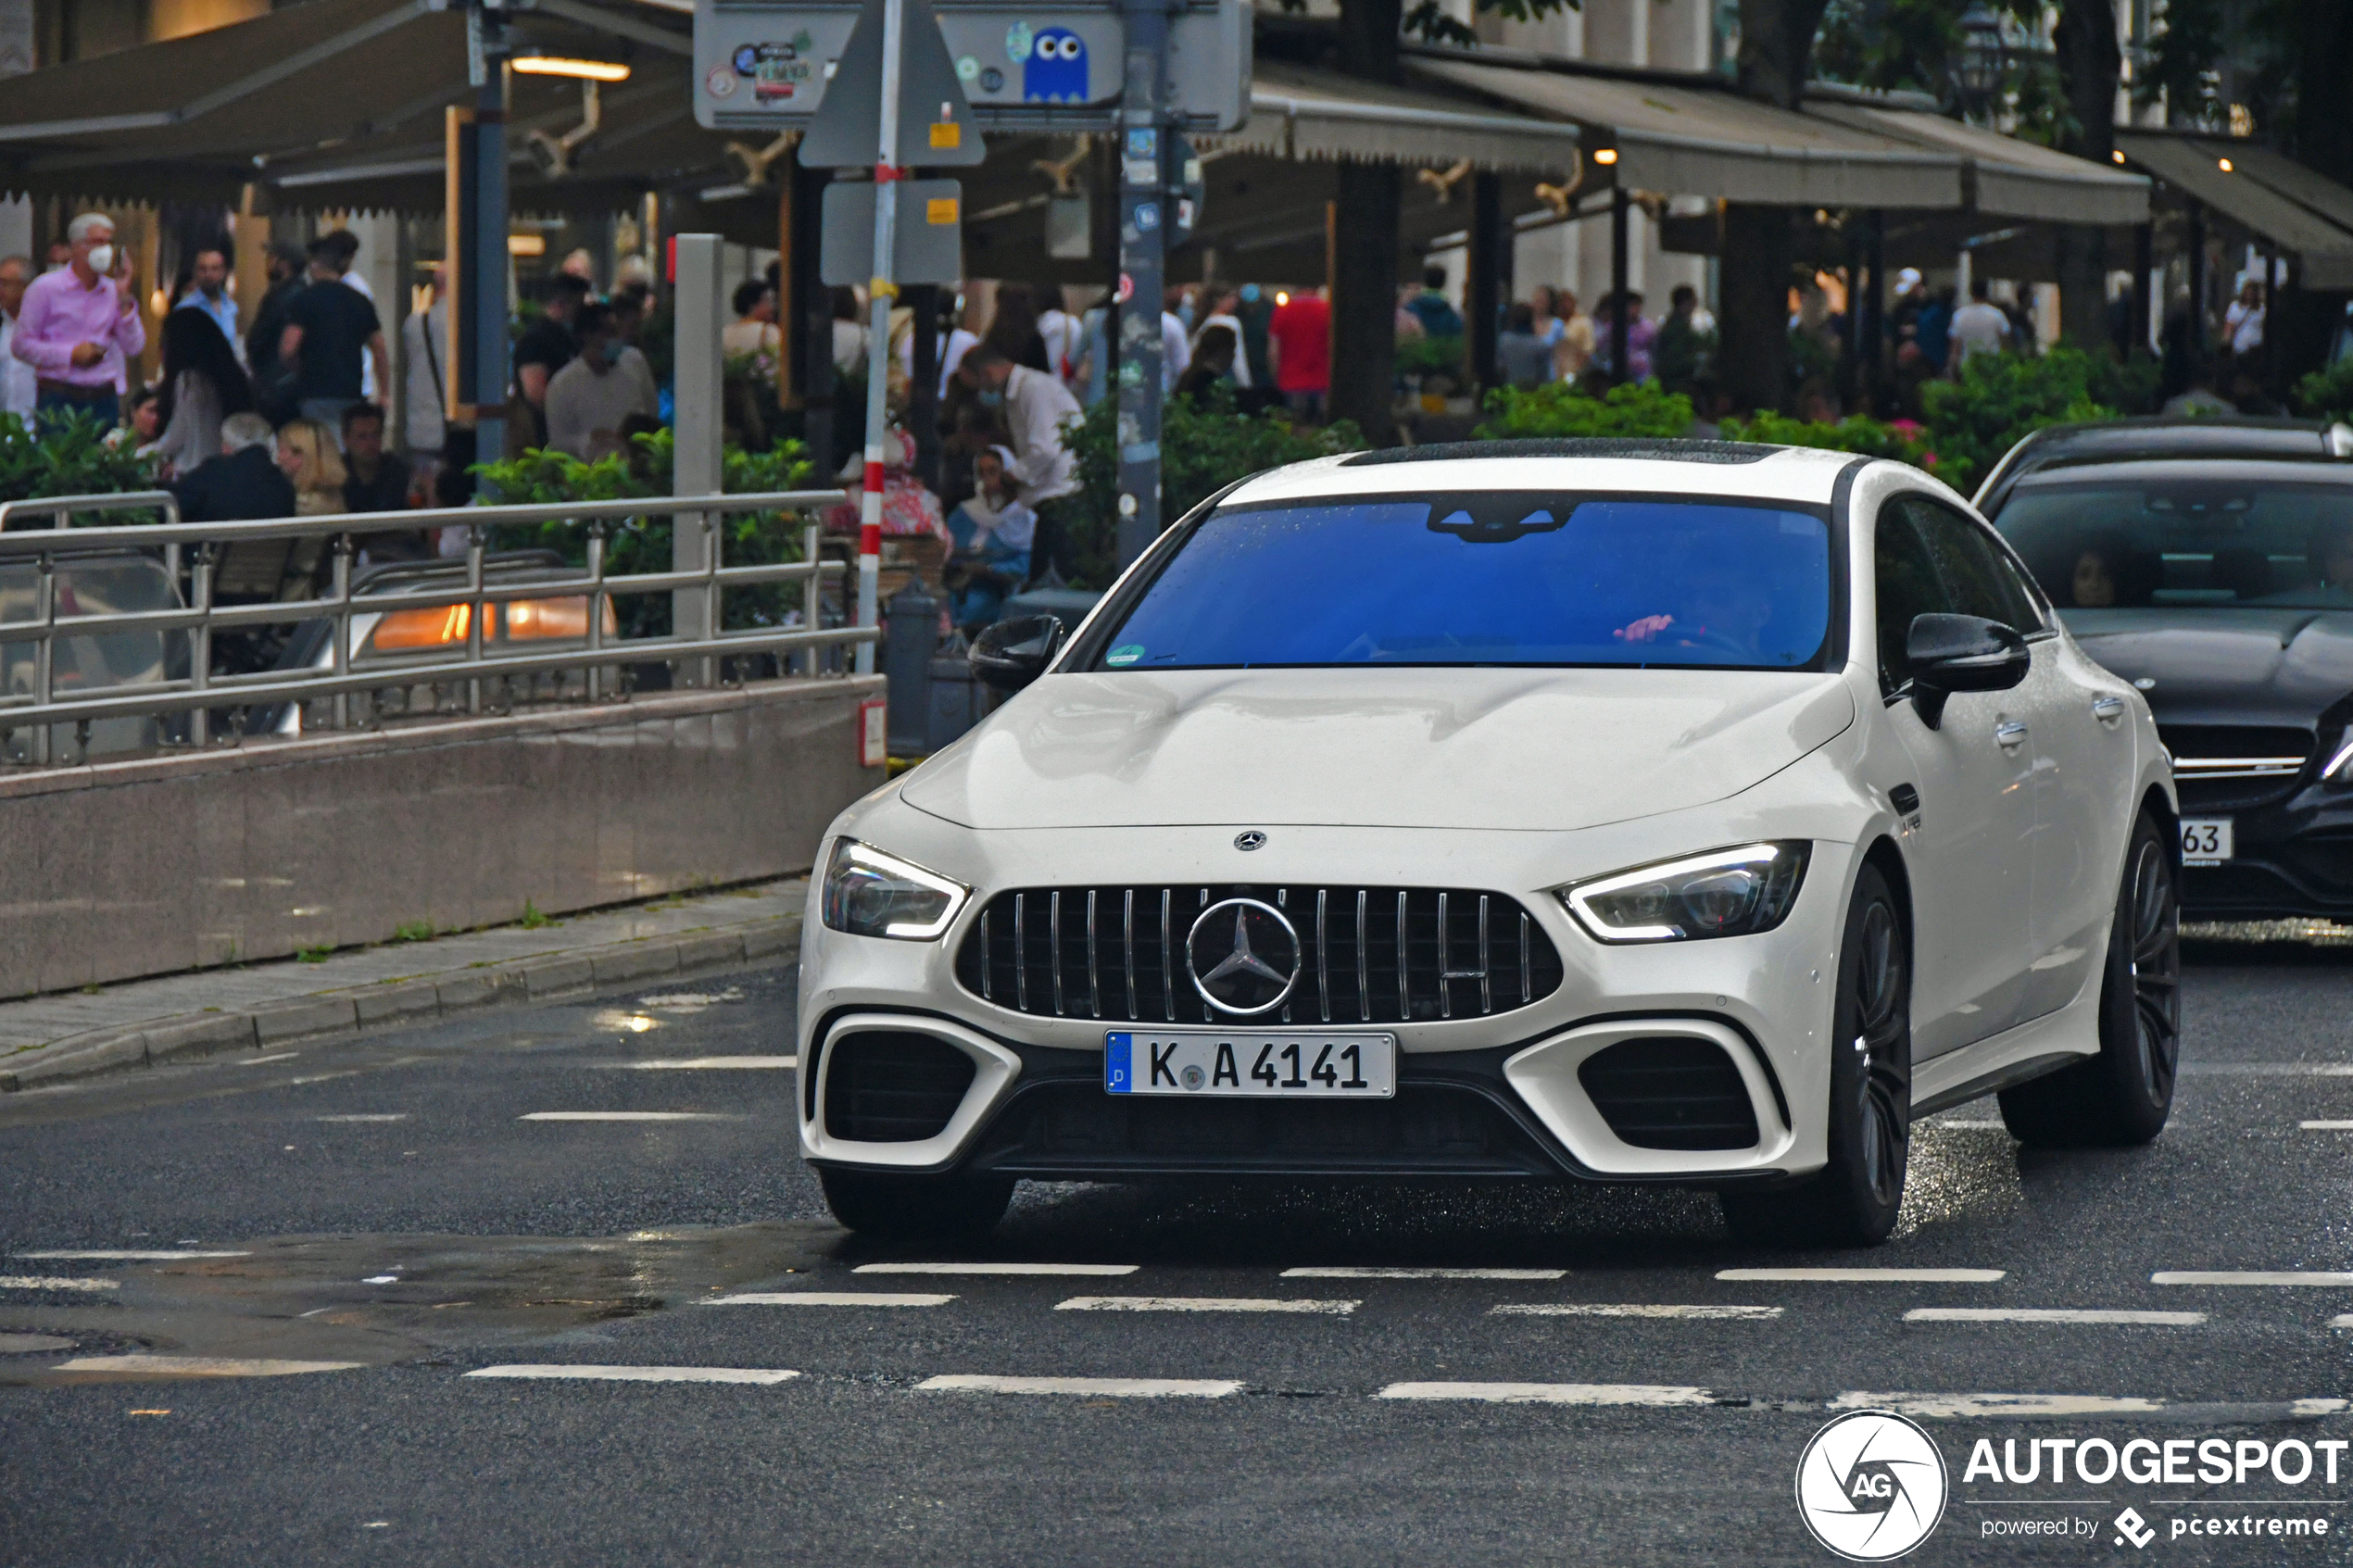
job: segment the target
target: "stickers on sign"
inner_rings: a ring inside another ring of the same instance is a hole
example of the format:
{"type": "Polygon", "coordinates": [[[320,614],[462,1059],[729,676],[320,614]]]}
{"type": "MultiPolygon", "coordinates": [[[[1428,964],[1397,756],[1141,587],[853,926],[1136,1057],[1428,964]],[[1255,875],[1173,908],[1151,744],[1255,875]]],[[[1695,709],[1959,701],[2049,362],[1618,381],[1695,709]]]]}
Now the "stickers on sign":
{"type": "Polygon", "coordinates": [[[961,82],[970,82],[978,78],[981,72],[981,67],[975,56],[966,55],[957,58],[955,65],[956,75],[961,82]]]}
{"type": "Polygon", "coordinates": [[[1084,104],[1087,100],[1088,67],[1085,41],[1070,30],[1057,26],[1039,31],[1035,36],[1031,56],[1024,71],[1024,102],[1084,104]]]}
{"type": "Polygon", "coordinates": [[[1149,233],[1158,229],[1160,222],[1159,204],[1151,202],[1142,202],[1136,205],[1133,211],[1134,226],[1139,232],[1149,233]]]}
{"type": "Polygon", "coordinates": [[[733,56],[733,68],[737,73],[749,75],[755,70],[758,58],[757,49],[754,45],[745,44],[736,50],[733,56]]]}
{"type": "Polygon", "coordinates": [[[959,220],[959,201],[953,197],[937,197],[927,200],[925,207],[926,222],[931,225],[953,225],[959,220]]]}
{"type": "Polygon", "coordinates": [[[997,68],[992,66],[982,69],[979,77],[979,83],[984,92],[995,93],[1000,90],[1004,83],[1004,73],[997,68]]]}
{"type": "Polygon", "coordinates": [[[1005,50],[1009,60],[1018,63],[1026,61],[1031,56],[1034,38],[1033,31],[1026,21],[1015,21],[1009,29],[1006,36],[1005,50]]]}
{"type": "Polygon", "coordinates": [[[705,79],[706,92],[713,98],[724,99],[732,95],[737,87],[739,79],[736,73],[724,65],[711,67],[705,79]]]}
{"type": "Polygon", "coordinates": [[[951,120],[932,122],[929,127],[929,146],[936,150],[957,149],[961,144],[961,124],[951,120]]]}
{"type": "Polygon", "coordinates": [[[1144,645],[1125,645],[1112,650],[1106,657],[1106,662],[1112,665],[1122,666],[1133,664],[1142,658],[1146,650],[1144,645]]]}
{"type": "Polygon", "coordinates": [[[1115,293],[1115,303],[1125,303],[1132,296],[1134,285],[1130,275],[1123,271],[1119,276],[1115,293]]]}

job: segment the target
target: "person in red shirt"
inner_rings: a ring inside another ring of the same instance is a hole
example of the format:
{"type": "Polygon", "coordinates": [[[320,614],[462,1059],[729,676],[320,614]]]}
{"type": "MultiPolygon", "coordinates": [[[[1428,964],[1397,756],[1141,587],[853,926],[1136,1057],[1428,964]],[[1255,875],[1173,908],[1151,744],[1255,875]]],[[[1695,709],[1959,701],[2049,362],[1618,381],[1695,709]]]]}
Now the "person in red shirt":
{"type": "Polygon", "coordinates": [[[1330,307],[1323,290],[1295,292],[1277,305],[1268,325],[1268,351],[1277,387],[1296,417],[1315,423],[1324,419],[1330,368],[1330,307]]]}

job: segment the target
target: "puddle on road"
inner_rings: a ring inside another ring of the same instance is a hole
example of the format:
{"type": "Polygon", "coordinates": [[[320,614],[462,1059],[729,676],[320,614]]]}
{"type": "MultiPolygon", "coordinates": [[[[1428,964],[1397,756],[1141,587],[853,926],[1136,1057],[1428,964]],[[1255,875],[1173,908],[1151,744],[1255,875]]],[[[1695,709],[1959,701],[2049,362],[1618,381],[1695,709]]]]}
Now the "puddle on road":
{"type": "MultiPolygon", "coordinates": [[[[782,1222],[717,1229],[681,1228],[598,1238],[486,1237],[421,1235],[346,1235],[280,1237],[234,1243],[249,1257],[131,1263],[120,1273],[120,1288],[104,1306],[0,1303],[0,1333],[44,1335],[171,1354],[387,1363],[431,1359],[438,1351],[543,1341],[606,1321],[657,1311],[821,1265],[846,1239],[838,1227],[813,1222],[782,1222]]],[[[42,1363],[12,1358],[0,1361],[0,1386],[120,1380],[114,1375],[57,1374],[42,1363]]]]}

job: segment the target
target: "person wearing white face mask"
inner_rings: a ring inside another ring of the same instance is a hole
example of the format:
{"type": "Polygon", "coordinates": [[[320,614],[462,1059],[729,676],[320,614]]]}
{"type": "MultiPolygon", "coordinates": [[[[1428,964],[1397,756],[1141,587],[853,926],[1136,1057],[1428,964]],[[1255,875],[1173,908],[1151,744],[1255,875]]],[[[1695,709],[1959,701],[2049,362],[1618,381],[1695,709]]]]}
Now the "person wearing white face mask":
{"type": "Polygon", "coordinates": [[[109,429],[120,420],[120,396],[126,387],[125,363],[144,350],[146,339],[122,256],[115,245],[113,221],[102,214],[85,213],[73,220],[68,231],[73,255],[67,269],[34,279],[28,286],[8,351],[36,371],[36,417],[67,414],[89,415],[109,429]]]}

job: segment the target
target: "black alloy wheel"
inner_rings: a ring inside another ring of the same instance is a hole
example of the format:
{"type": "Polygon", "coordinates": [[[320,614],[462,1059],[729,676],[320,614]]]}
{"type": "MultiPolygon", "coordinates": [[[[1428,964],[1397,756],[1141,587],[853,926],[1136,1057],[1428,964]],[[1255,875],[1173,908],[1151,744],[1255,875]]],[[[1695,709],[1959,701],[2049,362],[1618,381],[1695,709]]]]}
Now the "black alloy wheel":
{"type": "Polygon", "coordinates": [[[2145,813],[2137,821],[2127,851],[2106,957],[2098,1012],[2099,1053],[2044,1077],[2001,1092],[2000,1102],[2006,1125],[2022,1142],[2042,1147],[2126,1146],[2149,1143],[2161,1132],[2170,1116],[2180,1052],[2179,884],[2169,833],[2145,813]]]}
{"type": "Polygon", "coordinates": [[[1877,1245],[1892,1232],[1900,1210],[1908,1160],[1911,1085],[1909,936],[1902,912],[1882,872],[1868,863],[1858,875],[1840,947],[1827,1130],[1828,1162],[1818,1174],[1787,1185],[1728,1187],[1721,1195],[1728,1222],[1738,1237],[1776,1244],[1848,1247],[1877,1245]]]}

